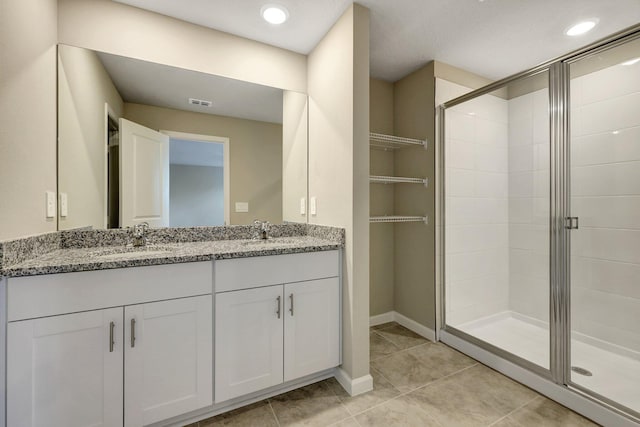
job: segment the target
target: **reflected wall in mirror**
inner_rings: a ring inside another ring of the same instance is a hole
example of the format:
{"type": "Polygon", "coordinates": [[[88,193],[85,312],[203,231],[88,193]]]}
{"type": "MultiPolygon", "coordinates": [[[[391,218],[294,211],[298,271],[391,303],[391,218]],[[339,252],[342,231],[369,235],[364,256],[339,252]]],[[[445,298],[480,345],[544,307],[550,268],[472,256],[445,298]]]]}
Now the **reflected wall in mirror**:
{"type": "Polygon", "coordinates": [[[212,75],[59,44],[58,51],[58,186],[60,205],[58,224],[60,230],[82,227],[105,228],[125,227],[145,220],[154,226],[205,226],[231,224],[250,224],[255,218],[275,223],[288,222],[305,222],[307,193],[307,95],[212,75]]]}

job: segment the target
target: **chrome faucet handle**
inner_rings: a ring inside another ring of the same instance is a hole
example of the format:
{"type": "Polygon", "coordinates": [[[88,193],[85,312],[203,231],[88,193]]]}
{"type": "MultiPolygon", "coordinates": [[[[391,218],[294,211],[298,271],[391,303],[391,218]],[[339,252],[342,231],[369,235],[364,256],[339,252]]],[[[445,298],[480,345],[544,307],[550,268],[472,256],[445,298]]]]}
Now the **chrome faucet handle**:
{"type": "Polygon", "coordinates": [[[150,227],[148,222],[141,222],[133,226],[133,230],[132,245],[135,247],[146,246],[147,241],[146,232],[150,227]]]}
{"type": "Polygon", "coordinates": [[[253,221],[253,225],[255,226],[255,234],[256,232],[254,239],[261,239],[265,240],[268,239],[268,233],[270,225],[271,224],[267,221],[261,221],[257,219],[253,221]]]}
{"type": "Polygon", "coordinates": [[[135,224],[134,227],[134,235],[137,237],[143,237],[148,229],[150,228],[148,222],[140,222],[142,223],[135,224]]]}
{"type": "Polygon", "coordinates": [[[261,224],[260,231],[261,229],[261,239],[266,240],[268,239],[268,234],[270,227],[270,223],[267,221],[263,221],[261,224]]]}

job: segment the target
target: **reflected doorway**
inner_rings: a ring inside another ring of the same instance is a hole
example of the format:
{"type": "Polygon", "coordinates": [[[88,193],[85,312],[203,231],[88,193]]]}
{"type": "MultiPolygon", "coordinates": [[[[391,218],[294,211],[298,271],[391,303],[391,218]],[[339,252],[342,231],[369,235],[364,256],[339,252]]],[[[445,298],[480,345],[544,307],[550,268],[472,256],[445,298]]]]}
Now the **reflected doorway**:
{"type": "Polygon", "coordinates": [[[173,227],[218,226],[229,224],[229,152],[228,147],[229,139],[224,137],[191,134],[169,131],[160,131],[170,137],[169,160],[170,167],[169,180],[169,225],[173,227]]]}
{"type": "MultiPolygon", "coordinates": [[[[168,131],[159,132],[169,137],[169,227],[216,226],[229,224],[229,138],[168,131]]],[[[107,228],[118,228],[123,226],[120,214],[121,203],[120,182],[120,129],[118,121],[107,112],[107,153],[106,157],[107,185],[107,213],[106,222],[107,228]]]]}

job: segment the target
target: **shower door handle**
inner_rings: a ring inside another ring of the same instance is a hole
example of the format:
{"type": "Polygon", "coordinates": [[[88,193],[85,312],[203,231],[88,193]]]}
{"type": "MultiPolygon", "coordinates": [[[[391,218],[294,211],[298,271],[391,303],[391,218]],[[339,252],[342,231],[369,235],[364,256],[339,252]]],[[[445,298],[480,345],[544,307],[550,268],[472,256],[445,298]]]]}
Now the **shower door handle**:
{"type": "Polygon", "coordinates": [[[579,218],[577,217],[567,217],[565,218],[566,222],[565,228],[571,230],[575,230],[579,229],[579,218]]]}

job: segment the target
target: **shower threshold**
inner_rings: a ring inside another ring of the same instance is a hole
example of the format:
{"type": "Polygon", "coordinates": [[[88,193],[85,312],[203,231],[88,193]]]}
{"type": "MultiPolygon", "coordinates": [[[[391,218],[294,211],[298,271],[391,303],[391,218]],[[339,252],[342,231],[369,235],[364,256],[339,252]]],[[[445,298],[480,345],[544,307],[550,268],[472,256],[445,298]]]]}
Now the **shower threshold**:
{"type": "MultiPolygon", "coordinates": [[[[571,344],[571,366],[579,367],[593,374],[589,376],[573,371],[571,379],[574,383],[619,403],[635,411],[640,413],[640,394],[637,389],[640,382],[640,354],[627,349],[576,333],[571,344]]],[[[549,328],[545,323],[516,312],[508,311],[459,325],[451,325],[462,331],[549,370],[549,328]]]]}

